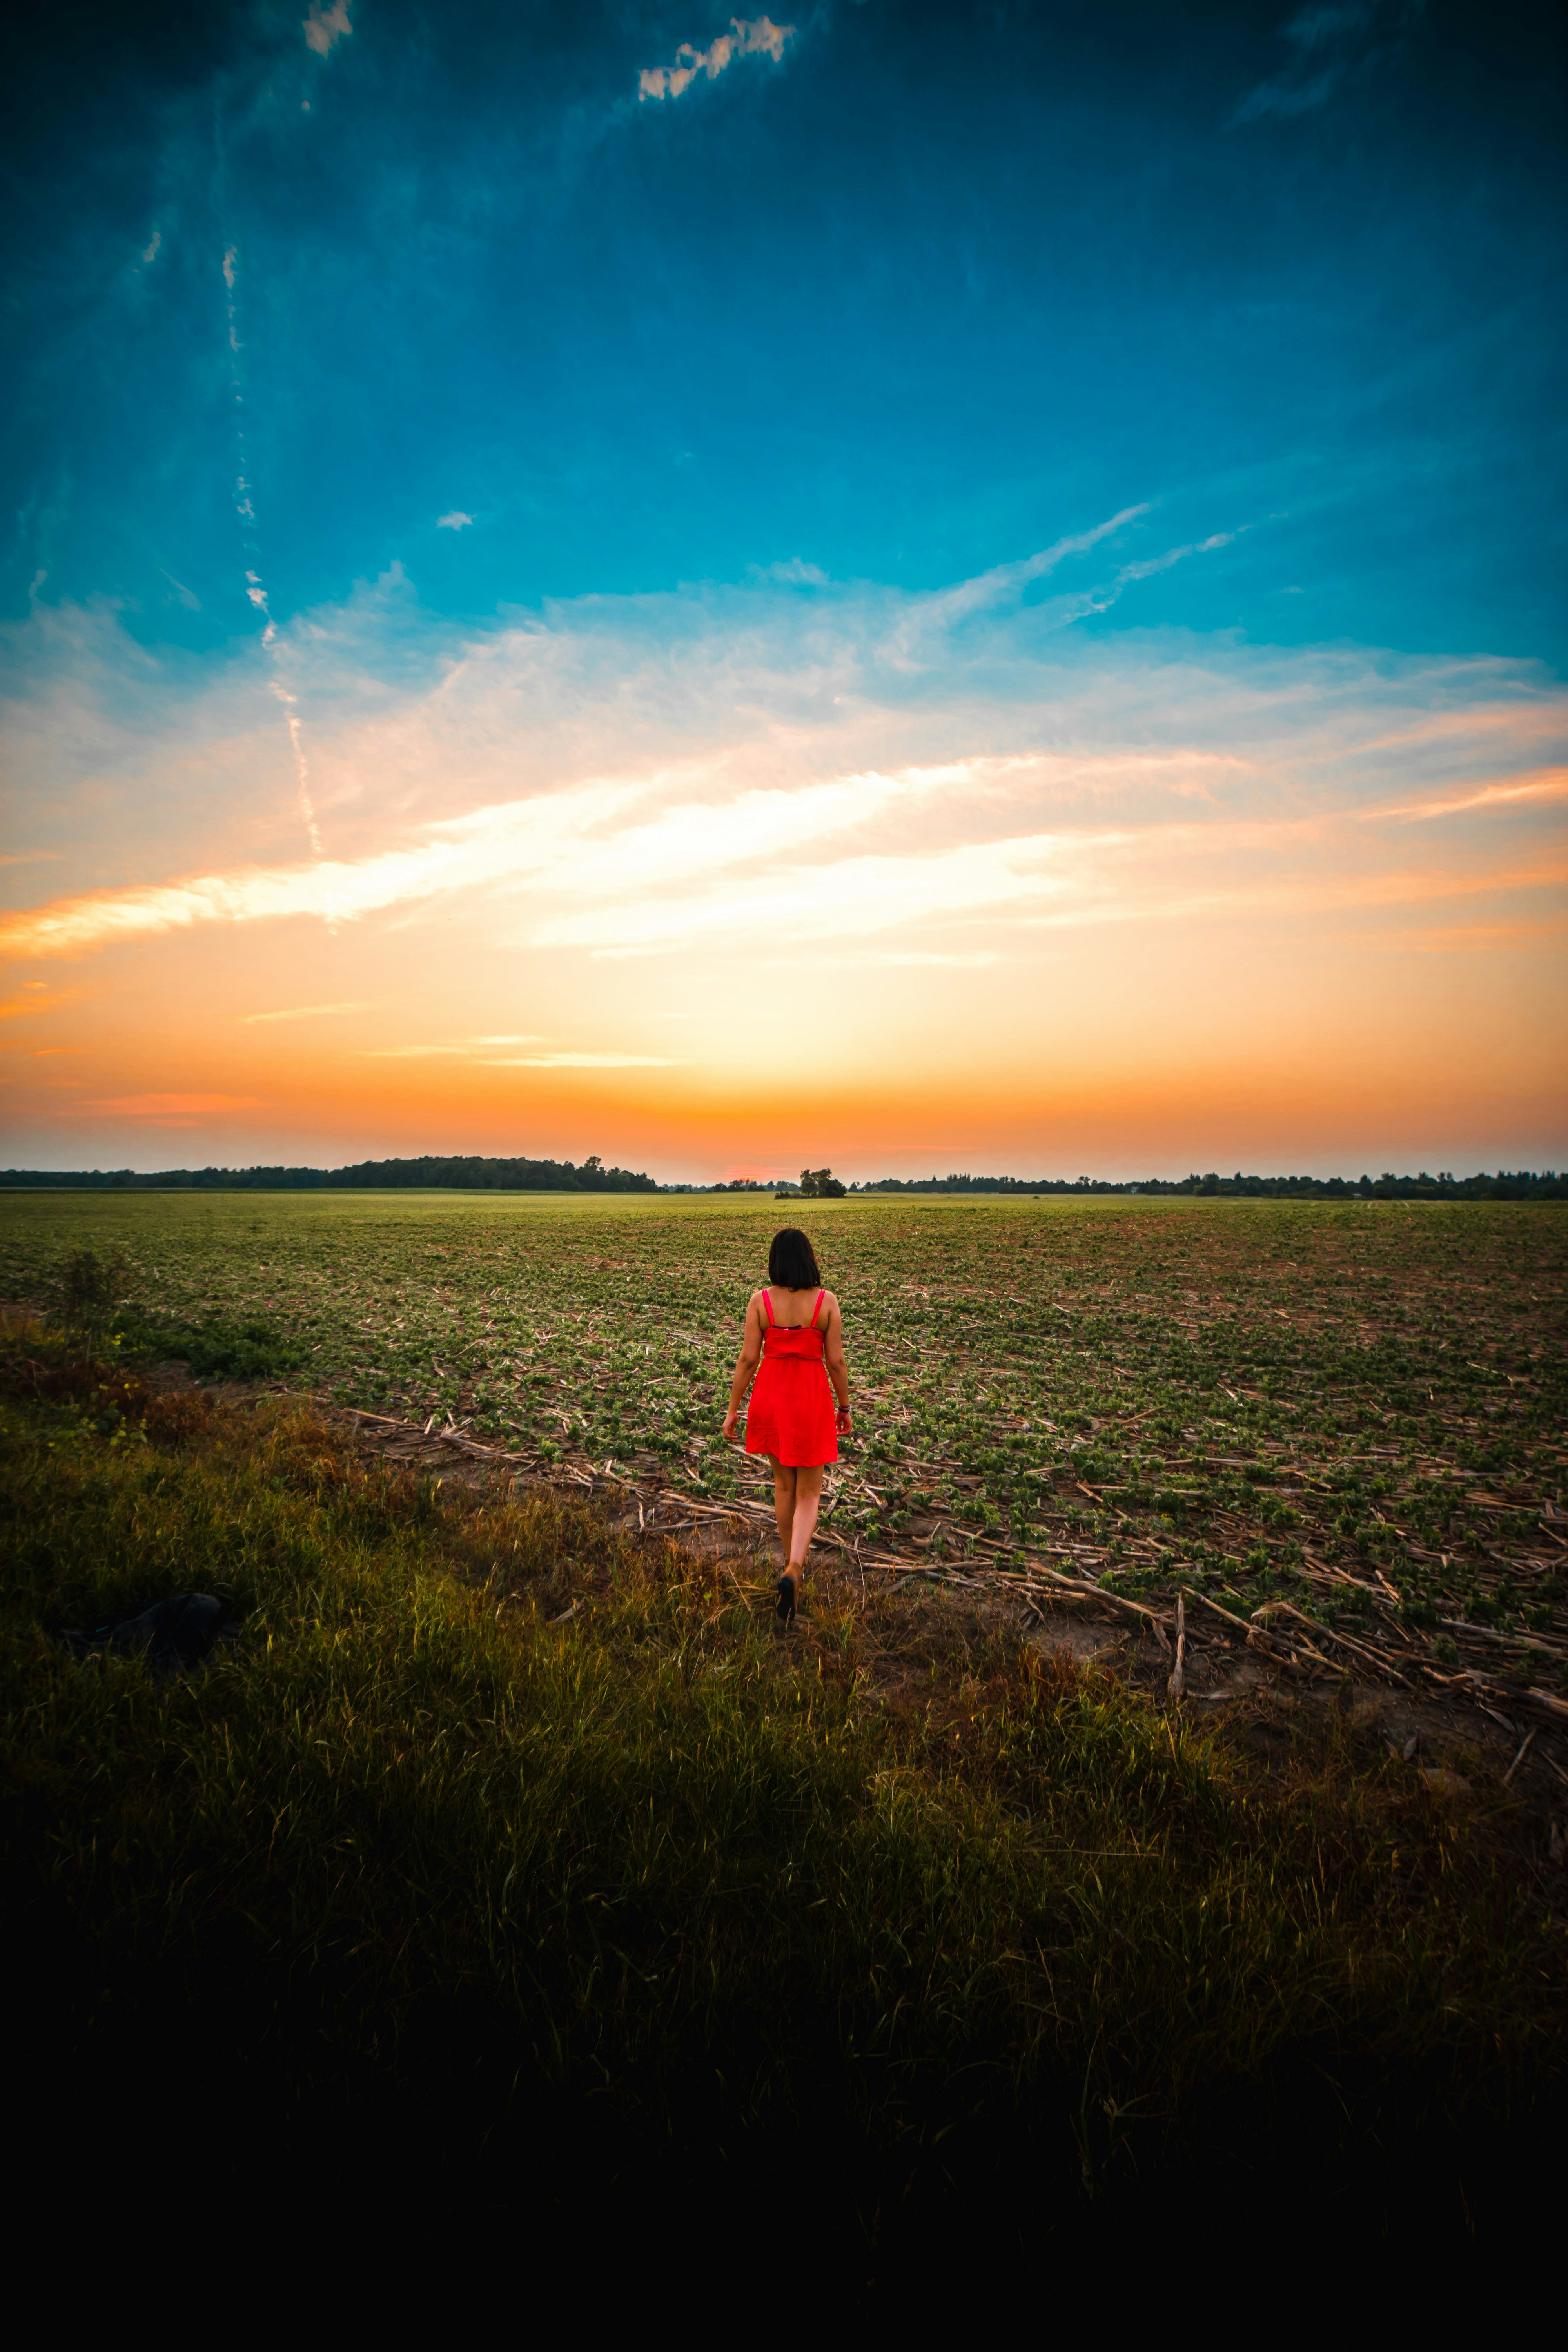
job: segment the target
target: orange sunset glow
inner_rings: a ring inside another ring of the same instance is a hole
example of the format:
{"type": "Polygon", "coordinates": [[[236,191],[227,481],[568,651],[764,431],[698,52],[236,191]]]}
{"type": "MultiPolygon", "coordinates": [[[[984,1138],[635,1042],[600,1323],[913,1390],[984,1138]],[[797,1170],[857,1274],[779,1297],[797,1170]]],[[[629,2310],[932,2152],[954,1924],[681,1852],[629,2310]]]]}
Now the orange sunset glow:
{"type": "MultiPolygon", "coordinates": [[[[785,599],[759,587],[699,629],[680,607],[587,635],[570,611],[468,649],[430,691],[318,723],[310,738],[310,809],[323,851],[309,856],[273,715],[242,656],[222,683],[16,815],[37,845],[7,868],[5,1049],[16,1153],[35,1165],[259,1162],[463,1150],[611,1159],[703,1180],[825,1160],[859,1177],[960,1167],[1182,1174],[1188,1167],[1549,1159],[1562,1141],[1567,698],[1542,679],[1490,663],[1365,667],[1344,657],[1230,650],[1222,665],[1142,646],[1106,662],[1015,662],[1005,696],[984,699],[937,598],[868,616],[847,594],[816,612],[809,647],[785,599]],[[658,707],[669,635],[688,634],[677,709],[658,707]],[[187,780],[144,839],[139,815],[174,778],[187,780]],[[736,710],[736,641],[752,668],[736,710]]],[[[331,615],[313,615],[308,657],[331,686],[331,615]]],[[[95,658],[115,651],[113,625],[98,623],[95,658]]]]}

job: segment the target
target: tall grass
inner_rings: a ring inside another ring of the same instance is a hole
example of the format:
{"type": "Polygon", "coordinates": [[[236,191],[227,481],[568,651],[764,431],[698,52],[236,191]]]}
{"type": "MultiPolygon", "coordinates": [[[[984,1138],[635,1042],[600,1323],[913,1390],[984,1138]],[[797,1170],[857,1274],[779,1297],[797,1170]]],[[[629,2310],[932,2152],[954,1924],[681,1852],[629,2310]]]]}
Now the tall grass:
{"type": "Polygon", "coordinates": [[[1332,1732],[1267,1773],[1222,1737],[1023,1647],[933,1643],[922,1698],[889,1701],[865,1672],[863,1620],[823,1586],[805,1637],[783,1650],[742,1566],[634,1546],[560,1499],[456,1493],[368,1471],[308,1412],[155,1401],[76,1367],[11,1398],[4,1428],[5,1580],[0,1645],[5,1720],[6,1882],[38,2017],[71,2070],[73,2115],[136,2096],[168,2071],[362,2159],[369,2119],[426,2117],[441,2144],[483,2149],[490,2185],[526,2158],[635,2168],[657,2150],[661,2179],[752,2180],[803,2163],[837,2179],[870,2235],[967,2180],[1061,2217],[1218,2179],[1237,2198],[1252,2177],[1358,2180],[1391,2135],[1408,2152],[1527,2118],[1561,2084],[1562,1927],[1495,1840],[1332,1732]],[[219,1594],[244,1621],[243,1636],[203,1673],[160,1688],[136,1661],[72,1662],[57,1635],[193,1588],[219,1594]]]}

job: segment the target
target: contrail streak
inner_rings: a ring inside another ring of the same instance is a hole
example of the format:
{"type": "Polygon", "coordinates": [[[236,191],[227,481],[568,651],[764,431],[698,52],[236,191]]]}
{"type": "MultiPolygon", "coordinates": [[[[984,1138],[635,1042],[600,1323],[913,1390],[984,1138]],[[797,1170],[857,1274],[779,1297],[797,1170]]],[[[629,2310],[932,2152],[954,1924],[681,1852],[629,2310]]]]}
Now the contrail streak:
{"type": "Polygon", "coordinates": [[[247,595],[266,622],[261,642],[272,670],[271,690],[283,708],[295,772],[298,803],[312,856],[319,860],[325,855],[310,792],[309,768],[296,698],[284,674],[277,625],[269,611],[266,585],[255,564],[259,562],[254,503],[246,472],[243,409],[237,309],[237,247],[231,243],[225,248],[222,268],[227,295],[226,310],[231,357],[231,383],[237,412],[235,425],[237,466],[234,502],[246,552],[252,561],[246,570],[247,595]]]}

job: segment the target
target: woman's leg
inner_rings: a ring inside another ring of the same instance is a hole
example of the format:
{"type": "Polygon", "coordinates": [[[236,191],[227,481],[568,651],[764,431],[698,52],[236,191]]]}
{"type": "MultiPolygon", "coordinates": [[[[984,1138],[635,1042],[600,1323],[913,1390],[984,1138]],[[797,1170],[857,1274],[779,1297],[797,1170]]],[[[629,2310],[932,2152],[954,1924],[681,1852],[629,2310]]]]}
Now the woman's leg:
{"type": "Polygon", "coordinates": [[[795,1505],[797,1474],[795,1468],[784,1465],[773,1458],[775,1497],[775,1514],[778,1531],[785,1560],[789,1559],[792,1537],[792,1526],[795,1505]]]}
{"type": "Polygon", "coordinates": [[[816,1525],[820,1505],[823,1475],[822,1465],[808,1466],[803,1465],[787,1474],[795,1480],[792,1517],[787,1547],[785,1572],[799,1580],[803,1573],[805,1556],[816,1525]]]}

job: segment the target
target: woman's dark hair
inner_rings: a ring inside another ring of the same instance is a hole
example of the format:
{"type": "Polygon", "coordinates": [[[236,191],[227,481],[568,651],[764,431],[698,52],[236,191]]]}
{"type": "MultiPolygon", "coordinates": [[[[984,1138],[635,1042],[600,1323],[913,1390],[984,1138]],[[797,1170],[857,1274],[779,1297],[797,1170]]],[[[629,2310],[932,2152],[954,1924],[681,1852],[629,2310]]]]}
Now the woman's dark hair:
{"type": "Polygon", "coordinates": [[[770,1283],[784,1288],[799,1289],[822,1286],[822,1279],[811,1242],[804,1232],[795,1228],[784,1228],[774,1236],[769,1254],[768,1275],[770,1283]]]}

